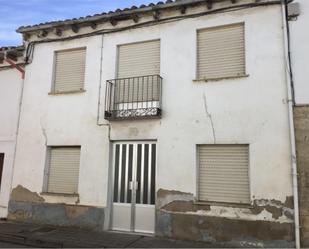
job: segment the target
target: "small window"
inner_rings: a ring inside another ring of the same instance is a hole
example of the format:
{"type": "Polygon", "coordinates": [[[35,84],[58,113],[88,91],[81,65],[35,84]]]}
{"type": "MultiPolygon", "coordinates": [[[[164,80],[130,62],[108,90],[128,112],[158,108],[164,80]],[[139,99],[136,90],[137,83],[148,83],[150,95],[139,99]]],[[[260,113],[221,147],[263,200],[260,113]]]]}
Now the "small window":
{"type": "Polygon", "coordinates": [[[4,164],[4,158],[5,154],[4,153],[0,153],[0,188],[1,190],[2,176],[4,164]]]}
{"type": "Polygon", "coordinates": [[[47,192],[52,193],[75,194],[78,192],[79,171],[80,161],[80,155],[81,147],[49,147],[49,171],[48,177],[47,192]]]}
{"type": "Polygon", "coordinates": [[[248,169],[249,167],[249,145],[199,145],[198,148],[199,172],[198,179],[198,197],[200,201],[222,202],[231,203],[250,204],[249,175],[248,169]]]}
{"type": "Polygon", "coordinates": [[[55,52],[55,63],[54,82],[52,92],[55,93],[61,93],[82,91],[84,88],[85,69],[86,53],[86,48],[81,48],[79,49],[69,50],[63,51],[59,51],[55,52]]]}
{"type": "Polygon", "coordinates": [[[197,79],[212,79],[236,77],[245,75],[245,46],[244,23],[236,24],[216,27],[198,30],[197,37],[197,79]]]}

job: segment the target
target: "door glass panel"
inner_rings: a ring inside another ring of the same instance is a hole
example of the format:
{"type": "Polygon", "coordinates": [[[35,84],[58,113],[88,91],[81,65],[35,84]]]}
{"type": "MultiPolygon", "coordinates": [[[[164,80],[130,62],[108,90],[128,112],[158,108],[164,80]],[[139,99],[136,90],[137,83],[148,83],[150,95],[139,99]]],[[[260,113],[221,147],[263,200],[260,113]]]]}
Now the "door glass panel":
{"type": "Polygon", "coordinates": [[[120,149],[120,145],[117,144],[115,147],[115,156],[114,161],[115,159],[114,166],[114,189],[113,200],[114,202],[118,202],[118,189],[119,181],[118,183],[119,177],[119,157],[120,149]]]}
{"type": "Polygon", "coordinates": [[[127,191],[127,203],[132,203],[132,190],[130,188],[131,184],[130,184],[133,180],[133,144],[129,145],[129,155],[128,170],[128,174],[127,191]]]}
{"type": "Polygon", "coordinates": [[[119,180],[120,184],[120,203],[125,203],[125,183],[127,179],[126,178],[126,160],[127,146],[125,145],[121,145],[122,149],[122,154],[120,167],[120,171],[121,173],[119,174],[120,176],[119,180]]]}
{"type": "Polygon", "coordinates": [[[142,190],[141,181],[141,172],[142,156],[142,146],[143,145],[139,144],[137,146],[137,165],[136,180],[138,183],[138,187],[136,193],[136,203],[141,203],[141,188],[142,190]]]}
{"type": "Polygon", "coordinates": [[[133,179],[133,145],[131,144],[128,145],[124,144],[120,145],[118,143],[115,147],[115,151],[114,180],[114,199],[113,197],[114,202],[123,203],[132,203],[132,192],[130,189],[131,183],[133,179]]]}
{"type": "Polygon", "coordinates": [[[156,178],[156,145],[154,144],[150,145],[152,146],[151,169],[151,202],[150,204],[154,205],[155,203],[155,194],[156,178]]]}
{"type": "Polygon", "coordinates": [[[147,144],[143,147],[145,147],[144,154],[143,174],[143,195],[142,202],[143,204],[147,204],[149,202],[147,201],[148,195],[148,167],[149,149],[149,145],[147,144]]]}

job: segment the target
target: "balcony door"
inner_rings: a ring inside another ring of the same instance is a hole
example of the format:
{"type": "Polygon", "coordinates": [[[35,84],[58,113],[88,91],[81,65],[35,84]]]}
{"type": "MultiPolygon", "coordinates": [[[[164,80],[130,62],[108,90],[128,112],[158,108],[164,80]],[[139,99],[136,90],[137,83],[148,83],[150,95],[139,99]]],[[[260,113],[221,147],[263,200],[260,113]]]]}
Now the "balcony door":
{"type": "Polygon", "coordinates": [[[147,41],[128,44],[123,44],[118,46],[118,61],[117,74],[115,82],[115,103],[114,108],[119,111],[118,115],[123,116],[131,114],[134,112],[139,112],[135,115],[141,116],[146,112],[155,112],[159,105],[161,81],[160,74],[160,40],[150,40],[152,41],[147,41]]]}
{"type": "Polygon", "coordinates": [[[156,165],[156,143],[142,143],[114,143],[114,155],[113,165],[114,172],[113,185],[112,230],[145,233],[154,233],[155,227],[155,201],[156,165]]]}

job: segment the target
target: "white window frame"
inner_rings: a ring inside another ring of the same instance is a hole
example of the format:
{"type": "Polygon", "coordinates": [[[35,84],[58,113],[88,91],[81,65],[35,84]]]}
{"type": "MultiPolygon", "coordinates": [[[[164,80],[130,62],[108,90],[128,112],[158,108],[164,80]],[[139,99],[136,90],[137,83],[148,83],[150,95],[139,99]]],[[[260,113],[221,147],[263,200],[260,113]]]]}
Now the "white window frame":
{"type": "Polygon", "coordinates": [[[196,182],[196,193],[195,202],[199,204],[207,204],[205,205],[214,204],[220,206],[233,206],[231,207],[237,206],[235,207],[244,206],[250,206],[253,204],[252,193],[252,183],[251,178],[252,180],[251,173],[251,162],[250,158],[251,152],[251,147],[249,143],[240,143],[236,144],[230,143],[220,143],[222,144],[217,143],[217,144],[202,143],[200,144],[196,144],[195,149],[196,170],[195,180],[196,182]],[[214,201],[207,201],[201,200],[199,199],[200,195],[199,184],[199,174],[200,170],[199,159],[199,147],[206,145],[224,145],[222,146],[229,145],[244,145],[248,146],[248,171],[249,191],[249,202],[247,203],[237,203],[214,201]]]}
{"type": "MultiPolygon", "coordinates": [[[[47,146],[46,153],[45,164],[44,171],[44,175],[42,193],[45,194],[52,195],[71,196],[78,196],[79,189],[80,175],[79,173],[78,179],[77,192],[75,193],[61,193],[49,192],[48,186],[49,182],[50,169],[51,151],[54,148],[79,148],[80,150],[80,154],[82,151],[82,146],[80,145],[49,145],[51,146],[47,146]]],[[[79,168],[81,165],[81,156],[80,159],[79,168]]]]}
{"type": "Polygon", "coordinates": [[[241,22],[229,23],[221,24],[213,26],[200,28],[196,30],[195,39],[195,77],[194,82],[198,82],[205,81],[203,82],[212,81],[218,81],[228,79],[233,79],[238,78],[249,77],[249,75],[247,72],[247,50],[246,27],[246,22],[244,21],[239,21],[241,22]],[[237,76],[224,77],[210,78],[199,78],[199,74],[198,57],[199,50],[198,43],[198,32],[204,30],[216,28],[225,27],[236,25],[239,25],[242,24],[244,28],[244,49],[245,55],[244,59],[245,71],[243,75],[237,76]]]}
{"type": "Polygon", "coordinates": [[[87,47],[85,46],[81,47],[71,48],[68,49],[56,50],[53,52],[53,65],[52,76],[51,89],[49,93],[49,95],[67,94],[71,94],[76,93],[85,92],[85,82],[86,78],[87,60],[87,47]],[[84,76],[83,89],[79,90],[65,91],[61,91],[57,92],[55,91],[56,85],[56,69],[57,53],[61,52],[65,52],[74,51],[76,50],[85,50],[86,55],[85,56],[85,72],[84,76]]]}

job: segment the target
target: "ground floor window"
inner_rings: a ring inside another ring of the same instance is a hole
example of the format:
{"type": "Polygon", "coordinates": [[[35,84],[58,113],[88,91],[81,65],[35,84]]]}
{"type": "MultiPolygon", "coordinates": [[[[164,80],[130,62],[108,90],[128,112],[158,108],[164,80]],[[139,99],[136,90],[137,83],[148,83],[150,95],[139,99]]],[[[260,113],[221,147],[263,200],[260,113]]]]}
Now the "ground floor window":
{"type": "Polygon", "coordinates": [[[198,145],[197,149],[198,157],[198,197],[199,201],[223,202],[232,203],[250,203],[249,171],[249,145],[198,145]]]}
{"type": "Polygon", "coordinates": [[[48,147],[48,171],[47,188],[47,192],[51,193],[74,194],[78,193],[79,172],[80,164],[80,156],[81,146],[76,146],[72,147],[48,147]]]}
{"type": "Polygon", "coordinates": [[[4,164],[4,153],[0,153],[0,187],[1,189],[2,177],[3,170],[4,164]]]}

